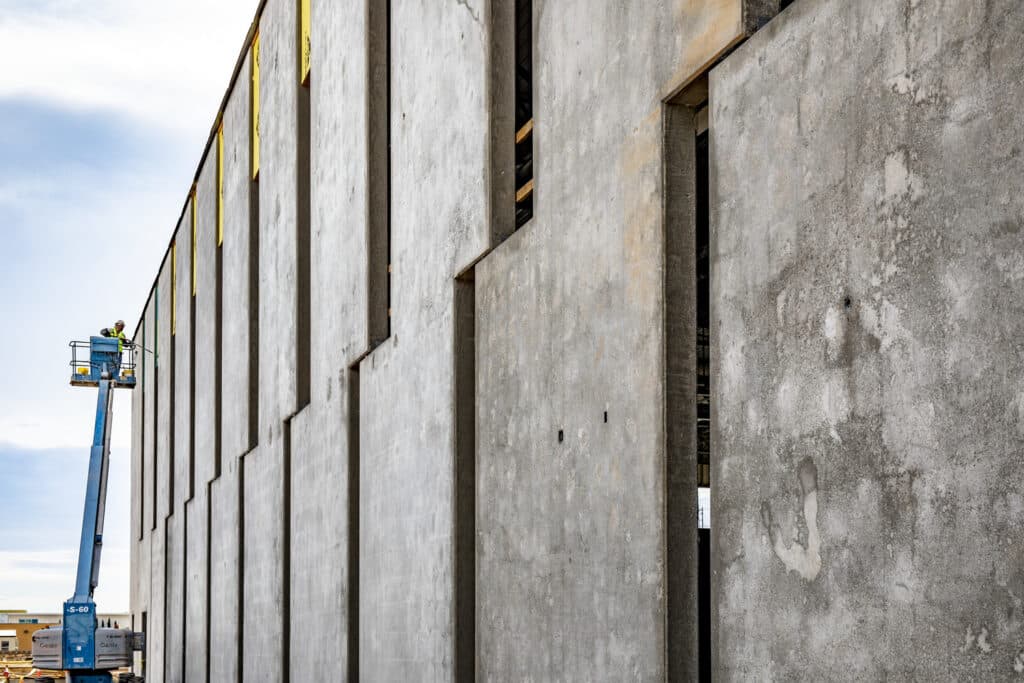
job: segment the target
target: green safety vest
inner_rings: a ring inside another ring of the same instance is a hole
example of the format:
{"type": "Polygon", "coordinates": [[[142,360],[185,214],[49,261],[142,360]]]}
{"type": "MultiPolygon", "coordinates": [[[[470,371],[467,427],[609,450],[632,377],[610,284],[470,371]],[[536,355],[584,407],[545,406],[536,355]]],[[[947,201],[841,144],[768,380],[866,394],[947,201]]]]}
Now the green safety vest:
{"type": "Polygon", "coordinates": [[[119,333],[116,329],[116,326],[112,326],[108,328],[108,329],[111,336],[118,339],[118,345],[119,353],[123,351],[123,347],[126,337],[123,331],[119,333]]]}

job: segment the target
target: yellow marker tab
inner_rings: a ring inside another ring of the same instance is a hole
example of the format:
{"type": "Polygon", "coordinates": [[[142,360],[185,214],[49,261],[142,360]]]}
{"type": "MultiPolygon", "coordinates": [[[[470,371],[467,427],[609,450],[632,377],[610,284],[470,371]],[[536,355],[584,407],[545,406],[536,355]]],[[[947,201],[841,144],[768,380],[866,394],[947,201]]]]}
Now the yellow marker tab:
{"type": "Polygon", "coordinates": [[[171,328],[172,336],[176,335],[176,294],[177,290],[176,283],[177,278],[176,261],[176,241],[171,243],[171,266],[172,270],[171,275],[172,280],[171,287],[171,301],[172,305],[171,316],[171,328]]]}
{"type": "Polygon", "coordinates": [[[299,0],[300,24],[300,38],[299,47],[300,53],[299,78],[301,85],[308,85],[311,68],[311,0],[299,0]]]}
{"type": "Polygon", "coordinates": [[[260,126],[260,54],[259,33],[257,32],[253,39],[251,51],[251,76],[252,80],[251,95],[251,175],[253,179],[257,179],[260,163],[260,136],[259,132],[260,126]]]}
{"type": "Polygon", "coordinates": [[[192,289],[192,296],[196,296],[197,286],[197,213],[196,208],[197,204],[196,187],[194,184],[191,191],[191,217],[192,231],[191,254],[192,260],[191,264],[192,268],[192,277],[191,281],[192,289]]]}
{"type": "Polygon", "coordinates": [[[223,242],[224,212],[223,213],[224,195],[224,130],[223,119],[218,126],[217,139],[217,158],[216,181],[217,185],[216,198],[217,232],[217,245],[221,246],[223,242]]]}

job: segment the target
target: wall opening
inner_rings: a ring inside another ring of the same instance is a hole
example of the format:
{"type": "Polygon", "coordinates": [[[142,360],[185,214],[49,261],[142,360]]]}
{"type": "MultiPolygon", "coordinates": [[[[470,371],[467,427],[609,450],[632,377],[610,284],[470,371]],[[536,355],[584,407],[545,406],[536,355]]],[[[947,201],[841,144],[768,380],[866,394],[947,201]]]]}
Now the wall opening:
{"type": "Polygon", "coordinates": [[[534,207],[534,184],[533,161],[534,144],[533,93],[533,57],[532,0],[515,0],[515,144],[516,229],[520,228],[533,217],[534,207]]]}
{"type": "Polygon", "coordinates": [[[169,347],[170,360],[169,367],[168,443],[169,443],[167,468],[168,472],[168,515],[173,514],[175,507],[175,476],[176,458],[175,453],[176,431],[175,427],[176,421],[176,358],[177,280],[176,255],[176,240],[171,247],[171,335],[169,347]]]}
{"type": "Polygon", "coordinates": [[[196,347],[197,259],[198,252],[197,235],[197,204],[196,189],[193,185],[191,196],[191,222],[192,226],[191,249],[191,296],[189,300],[189,314],[190,318],[188,343],[189,347],[189,369],[188,380],[189,404],[188,485],[187,499],[191,500],[195,494],[195,450],[196,431],[195,427],[196,369],[196,347]]]}
{"type": "Polygon", "coordinates": [[[282,666],[281,683],[289,683],[292,663],[290,655],[291,635],[291,497],[292,420],[284,421],[283,440],[282,489],[281,507],[282,511],[281,548],[282,573],[281,578],[282,632],[282,666]]]}
{"type": "Polygon", "coordinates": [[[712,664],[711,647],[710,525],[710,508],[711,498],[710,475],[711,437],[710,349],[710,315],[709,194],[709,138],[707,108],[697,111],[695,148],[696,152],[696,223],[695,238],[696,292],[696,401],[698,513],[698,635],[700,681],[710,681],[712,664]]]}
{"type": "Polygon", "coordinates": [[[141,668],[140,674],[144,679],[146,675],[146,663],[148,659],[149,648],[148,627],[148,611],[143,611],[141,615],[141,629],[144,635],[141,668]]]}
{"type": "Polygon", "coordinates": [[[159,391],[159,341],[160,337],[159,314],[159,285],[154,290],[153,300],[154,314],[154,346],[152,351],[153,361],[153,398],[154,408],[151,416],[153,423],[153,466],[151,476],[151,531],[155,531],[157,527],[157,500],[159,461],[159,391]]]}
{"type": "Polygon", "coordinates": [[[706,174],[701,175],[696,130],[700,116],[698,112],[707,100],[707,80],[701,77],[664,107],[665,237],[664,291],[665,311],[664,325],[666,408],[666,454],[667,664],[669,681],[709,680],[710,670],[702,666],[709,643],[701,635],[700,557],[702,548],[699,531],[698,488],[699,417],[698,400],[699,349],[698,318],[699,279],[697,251],[699,224],[699,185],[706,184],[706,174]]]}
{"type": "Polygon", "coordinates": [[[238,507],[237,511],[238,523],[237,533],[238,537],[237,556],[238,581],[236,587],[236,602],[237,606],[236,619],[236,631],[237,635],[236,652],[237,656],[236,665],[236,683],[242,683],[245,652],[244,648],[245,598],[244,592],[245,580],[245,472],[246,460],[244,456],[238,460],[238,493],[237,497],[238,507]]]}
{"type": "Polygon", "coordinates": [[[390,337],[392,306],[391,184],[392,172],[391,130],[392,108],[391,0],[372,0],[368,7],[368,119],[367,180],[368,184],[367,247],[367,320],[368,342],[371,349],[390,337]]]}
{"type": "Polygon", "coordinates": [[[296,244],[297,286],[295,343],[296,359],[296,398],[298,411],[310,403],[311,387],[311,189],[311,77],[309,59],[309,0],[300,0],[298,16],[298,31],[299,55],[297,99],[296,105],[297,123],[296,178],[296,244]]]}
{"type": "Polygon", "coordinates": [[[347,421],[348,443],[348,517],[347,524],[348,536],[347,559],[348,575],[347,598],[347,620],[345,626],[347,638],[347,680],[356,683],[359,679],[359,592],[360,570],[359,562],[360,524],[360,379],[358,364],[348,370],[348,404],[347,421]]]}
{"type": "Polygon", "coordinates": [[[223,403],[222,398],[223,380],[223,251],[224,197],[224,129],[222,121],[218,127],[217,140],[216,198],[216,239],[215,260],[214,347],[214,423],[215,427],[214,444],[214,477],[220,477],[222,469],[222,429],[223,403]]]}
{"type": "Polygon", "coordinates": [[[466,275],[455,280],[454,381],[455,399],[454,509],[455,657],[456,681],[475,681],[476,540],[476,441],[475,284],[472,269],[466,275]]]}
{"type": "Polygon", "coordinates": [[[259,420],[259,350],[260,346],[259,319],[260,274],[259,257],[260,240],[259,233],[260,204],[259,197],[259,133],[260,99],[259,33],[255,33],[251,48],[250,147],[249,218],[248,309],[250,350],[248,354],[249,365],[248,410],[248,450],[255,448],[258,442],[259,420]]]}
{"type": "Polygon", "coordinates": [[[146,325],[144,312],[143,316],[141,340],[138,344],[142,351],[141,356],[141,381],[137,396],[141,403],[141,410],[142,418],[139,422],[140,435],[139,472],[138,488],[140,497],[139,501],[138,524],[139,531],[137,540],[142,541],[144,536],[146,501],[147,497],[145,476],[146,472],[145,464],[146,456],[146,396],[148,388],[146,384],[147,380],[146,373],[146,325]]]}

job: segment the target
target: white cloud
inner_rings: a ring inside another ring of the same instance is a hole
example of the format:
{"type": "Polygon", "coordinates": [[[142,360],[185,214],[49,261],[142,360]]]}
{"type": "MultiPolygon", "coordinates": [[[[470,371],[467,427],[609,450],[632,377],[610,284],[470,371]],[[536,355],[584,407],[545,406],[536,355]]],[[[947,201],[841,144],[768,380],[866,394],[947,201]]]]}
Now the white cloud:
{"type": "Polygon", "coordinates": [[[172,2],[153,2],[146,0],[67,0],[4,8],[0,14],[0,97],[34,98],[63,107],[108,110],[125,114],[178,133],[191,133],[211,126],[257,4],[256,0],[176,0],[172,2]]]}
{"type": "MultiPolygon", "coordinates": [[[[0,575],[3,579],[0,589],[0,604],[9,609],[22,609],[41,612],[60,612],[63,600],[71,597],[74,590],[77,556],[77,552],[68,548],[46,551],[0,551],[0,575]]],[[[99,609],[106,613],[128,612],[129,556],[126,548],[111,549],[103,553],[99,587],[94,597],[99,609]]]]}

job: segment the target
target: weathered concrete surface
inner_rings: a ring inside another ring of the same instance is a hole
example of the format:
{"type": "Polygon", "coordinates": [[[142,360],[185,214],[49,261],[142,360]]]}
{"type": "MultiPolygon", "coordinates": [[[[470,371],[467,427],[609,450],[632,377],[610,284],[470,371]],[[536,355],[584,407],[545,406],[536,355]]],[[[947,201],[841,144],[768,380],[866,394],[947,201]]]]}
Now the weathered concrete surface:
{"type": "Polygon", "coordinates": [[[714,438],[713,481],[717,680],[1005,680],[1021,673],[1024,516],[1019,483],[1024,474],[1020,342],[1024,317],[1024,209],[1021,100],[1024,96],[1024,13],[1016,0],[922,0],[911,2],[798,2],[712,72],[712,249],[714,438]]]}
{"type": "Polygon", "coordinates": [[[157,400],[154,436],[156,443],[156,462],[154,467],[157,493],[155,529],[162,530],[164,521],[170,512],[171,486],[173,475],[173,427],[171,423],[173,388],[174,383],[172,370],[173,340],[171,329],[172,278],[171,258],[168,252],[157,281],[157,299],[158,305],[156,326],[158,331],[155,353],[155,363],[157,367],[157,400]]]}
{"type": "Polygon", "coordinates": [[[239,471],[241,460],[232,456],[224,459],[221,476],[211,483],[210,492],[210,640],[210,662],[209,681],[238,681],[238,654],[241,648],[241,635],[239,631],[239,597],[240,589],[239,558],[240,525],[239,510],[239,471]]]}
{"type": "Polygon", "coordinates": [[[276,446],[260,446],[242,459],[244,474],[244,606],[242,644],[245,654],[243,662],[243,680],[282,680],[283,662],[282,630],[278,628],[267,628],[267,624],[282,624],[284,620],[282,560],[284,551],[282,512],[284,489],[282,466],[284,459],[283,442],[276,446]]]}
{"type": "Polygon", "coordinates": [[[193,430],[194,420],[192,386],[192,291],[192,209],[189,201],[176,230],[176,252],[174,318],[173,326],[174,362],[174,421],[174,457],[171,512],[175,513],[183,508],[184,501],[192,496],[191,462],[193,445],[193,430]]]}
{"type": "Polygon", "coordinates": [[[208,488],[204,485],[197,489],[195,496],[184,504],[187,531],[185,547],[186,555],[185,607],[184,611],[185,625],[185,656],[184,681],[201,683],[207,680],[207,621],[210,598],[208,591],[208,538],[208,488]]]}
{"type": "Polygon", "coordinates": [[[392,215],[392,302],[391,335],[361,366],[360,593],[360,675],[367,680],[443,680],[453,678],[457,634],[454,627],[454,515],[453,296],[455,275],[478,259],[490,245],[487,217],[487,109],[486,24],[476,3],[392,3],[392,215]]]}
{"type": "Polygon", "coordinates": [[[216,474],[215,461],[217,439],[217,364],[220,351],[217,344],[219,322],[217,318],[217,263],[219,248],[217,244],[217,207],[216,198],[217,152],[215,143],[203,165],[196,188],[197,208],[196,267],[197,271],[195,337],[195,404],[193,408],[195,419],[195,491],[197,495],[216,474]]]}
{"type": "Polygon", "coordinates": [[[183,503],[180,509],[166,519],[165,554],[166,558],[165,573],[165,582],[162,587],[166,594],[165,601],[165,629],[163,643],[165,648],[164,659],[164,680],[168,683],[182,683],[187,680],[185,676],[185,588],[185,511],[183,503]]]}
{"type": "Polygon", "coordinates": [[[143,531],[148,534],[155,527],[156,507],[156,433],[156,403],[157,391],[156,368],[155,364],[159,332],[157,322],[158,297],[155,291],[151,293],[143,315],[145,334],[145,348],[137,362],[141,363],[139,380],[142,386],[142,394],[144,398],[144,426],[145,430],[143,446],[143,488],[142,492],[143,514],[143,531]]]}
{"type": "Polygon", "coordinates": [[[347,508],[348,477],[347,468],[347,446],[344,413],[346,393],[342,389],[333,401],[324,405],[312,404],[291,421],[291,445],[290,594],[290,663],[292,680],[344,680],[348,664],[345,638],[348,612],[347,551],[348,547],[347,508]]]}
{"type": "Polygon", "coordinates": [[[259,271],[260,283],[259,310],[259,441],[261,445],[279,441],[282,437],[284,421],[296,412],[296,382],[295,343],[297,318],[296,173],[296,97],[298,77],[295,3],[269,2],[260,20],[260,111],[261,159],[259,177],[259,271]]]}
{"type": "Polygon", "coordinates": [[[253,445],[250,436],[251,406],[255,404],[250,397],[255,388],[251,383],[252,356],[255,327],[255,305],[251,300],[252,254],[250,247],[253,238],[250,211],[250,136],[251,60],[247,57],[242,66],[239,77],[234,84],[224,113],[224,222],[223,273],[222,362],[222,452],[224,460],[242,455],[253,445]]]}
{"type": "Polygon", "coordinates": [[[150,537],[150,565],[151,579],[150,598],[148,618],[146,670],[146,680],[160,683],[164,683],[164,664],[166,647],[165,638],[167,633],[165,624],[166,606],[166,564],[165,560],[166,539],[165,526],[162,521],[156,530],[152,531],[150,537]]]}
{"type": "MultiPolygon", "coordinates": [[[[477,557],[478,672],[484,679],[575,680],[657,679],[666,677],[666,473],[663,168],[662,102],[743,35],[742,2],[651,4],[579,0],[536,5],[534,86],[535,218],[477,265],[478,536],[477,557]]],[[[696,548],[694,529],[680,527],[677,542],[696,548]]],[[[679,635],[683,647],[692,647],[695,628],[679,635]]],[[[680,505],[697,506],[693,489],[680,505]]],[[[685,616],[695,625],[694,605],[685,616]]],[[[684,661],[679,680],[688,678],[684,661]]]]}

